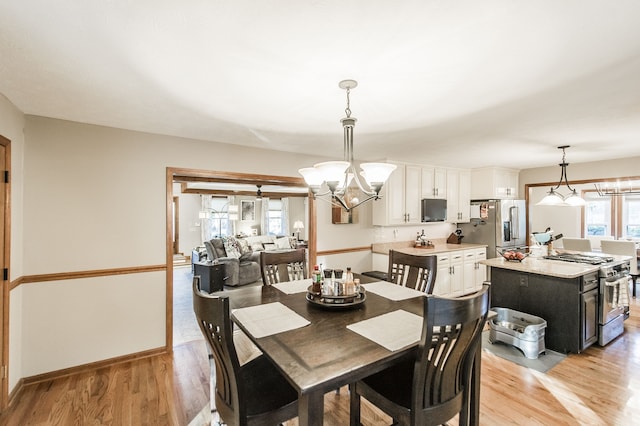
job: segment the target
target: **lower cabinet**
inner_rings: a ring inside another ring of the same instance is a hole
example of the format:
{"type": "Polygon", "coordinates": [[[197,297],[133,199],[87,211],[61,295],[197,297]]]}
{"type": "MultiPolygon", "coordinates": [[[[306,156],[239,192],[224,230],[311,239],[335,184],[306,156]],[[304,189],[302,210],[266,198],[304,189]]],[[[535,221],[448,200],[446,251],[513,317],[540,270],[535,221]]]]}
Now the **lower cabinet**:
{"type": "Polygon", "coordinates": [[[491,268],[491,307],[508,308],[540,317],[548,323],[545,332],[545,348],[562,353],[579,353],[597,341],[597,308],[598,304],[597,273],[569,279],[515,271],[498,268],[491,268]]]}
{"type": "MultiPolygon", "coordinates": [[[[486,259],[486,248],[480,248],[434,253],[437,257],[437,263],[436,280],[433,294],[442,297],[458,297],[467,294],[473,293],[482,289],[482,285],[487,279],[487,271],[486,266],[479,263],[482,260],[486,259]]],[[[384,254],[376,253],[372,253],[372,262],[373,270],[387,272],[388,268],[389,256],[384,254]]]]}

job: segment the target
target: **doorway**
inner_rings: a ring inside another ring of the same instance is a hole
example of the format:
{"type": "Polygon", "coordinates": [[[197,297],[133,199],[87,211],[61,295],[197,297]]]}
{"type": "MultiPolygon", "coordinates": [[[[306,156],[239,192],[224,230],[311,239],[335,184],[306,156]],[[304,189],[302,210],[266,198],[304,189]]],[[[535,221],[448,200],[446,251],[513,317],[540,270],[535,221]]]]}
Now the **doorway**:
{"type": "MultiPolygon", "coordinates": [[[[174,214],[174,184],[179,182],[184,193],[189,183],[200,182],[215,182],[233,185],[273,185],[289,187],[307,188],[305,181],[301,178],[282,176],[263,175],[243,173],[212,171],[168,167],[166,173],[166,228],[166,295],[167,299],[166,306],[166,349],[169,353],[173,350],[174,300],[174,267],[173,263],[174,241],[174,233],[177,226],[174,214]]],[[[314,265],[317,257],[316,244],[316,214],[314,201],[307,191],[308,200],[308,244],[309,264],[314,265]]]]}

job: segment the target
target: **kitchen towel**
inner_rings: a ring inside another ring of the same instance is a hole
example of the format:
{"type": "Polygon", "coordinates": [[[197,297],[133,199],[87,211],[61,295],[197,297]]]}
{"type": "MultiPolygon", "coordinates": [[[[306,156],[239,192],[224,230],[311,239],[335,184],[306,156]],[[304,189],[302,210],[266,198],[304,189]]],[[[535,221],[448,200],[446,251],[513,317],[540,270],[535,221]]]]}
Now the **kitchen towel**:
{"type": "Polygon", "coordinates": [[[302,280],[291,281],[273,284],[273,288],[274,287],[286,294],[292,294],[304,292],[308,291],[308,287],[312,285],[312,279],[304,279],[302,280]]]}
{"type": "Polygon", "coordinates": [[[391,300],[396,301],[422,296],[427,297],[426,293],[413,289],[388,282],[381,281],[371,283],[363,284],[367,292],[371,292],[391,300]]]}
{"type": "Polygon", "coordinates": [[[379,316],[358,322],[347,326],[348,329],[355,332],[368,339],[384,347],[390,351],[398,350],[410,345],[417,343],[420,339],[422,331],[423,317],[403,310],[397,310],[379,316]]]}
{"type": "Polygon", "coordinates": [[[240,324],[255,338],[259,338],[303,327],[311,323],[310,322],[279,302],[275,302],[266,304],[237,309],[233,311],[232,315],[236,322],[240,324]]]}

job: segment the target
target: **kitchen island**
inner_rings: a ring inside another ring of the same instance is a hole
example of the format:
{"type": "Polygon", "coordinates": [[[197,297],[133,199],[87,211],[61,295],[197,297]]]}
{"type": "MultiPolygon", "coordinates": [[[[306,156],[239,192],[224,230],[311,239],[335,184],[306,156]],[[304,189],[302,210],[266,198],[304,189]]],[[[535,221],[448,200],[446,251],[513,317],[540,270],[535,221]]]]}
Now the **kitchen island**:
{"type": "Polygon", "coordinates": [[[562,353],[578,353],[598,341],[598,276],[599,266],[577,263],[560,262],[538,258],[529,257],[520,262],[507,261],[503,258],[489,259],[481,262],[490,268],[489,272],[491,284],[491,307],[509,308],[543,318],[547,323],[545,334],[545,345],[547,349],[562,353]]]}

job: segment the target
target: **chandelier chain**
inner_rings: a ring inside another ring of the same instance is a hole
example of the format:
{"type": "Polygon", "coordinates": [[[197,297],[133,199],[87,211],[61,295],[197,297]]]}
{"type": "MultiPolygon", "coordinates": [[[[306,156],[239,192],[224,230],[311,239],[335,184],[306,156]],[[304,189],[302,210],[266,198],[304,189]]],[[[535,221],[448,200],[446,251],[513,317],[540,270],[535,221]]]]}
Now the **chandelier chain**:
{"type": "Polygon", "coordinates": [[[348,87],[344,90],[346,90],[346,95],[347,105],[345,111],[346,117],[349,118],[350,118],[351,114],[350,103],[350,88],[348,87]]]}

